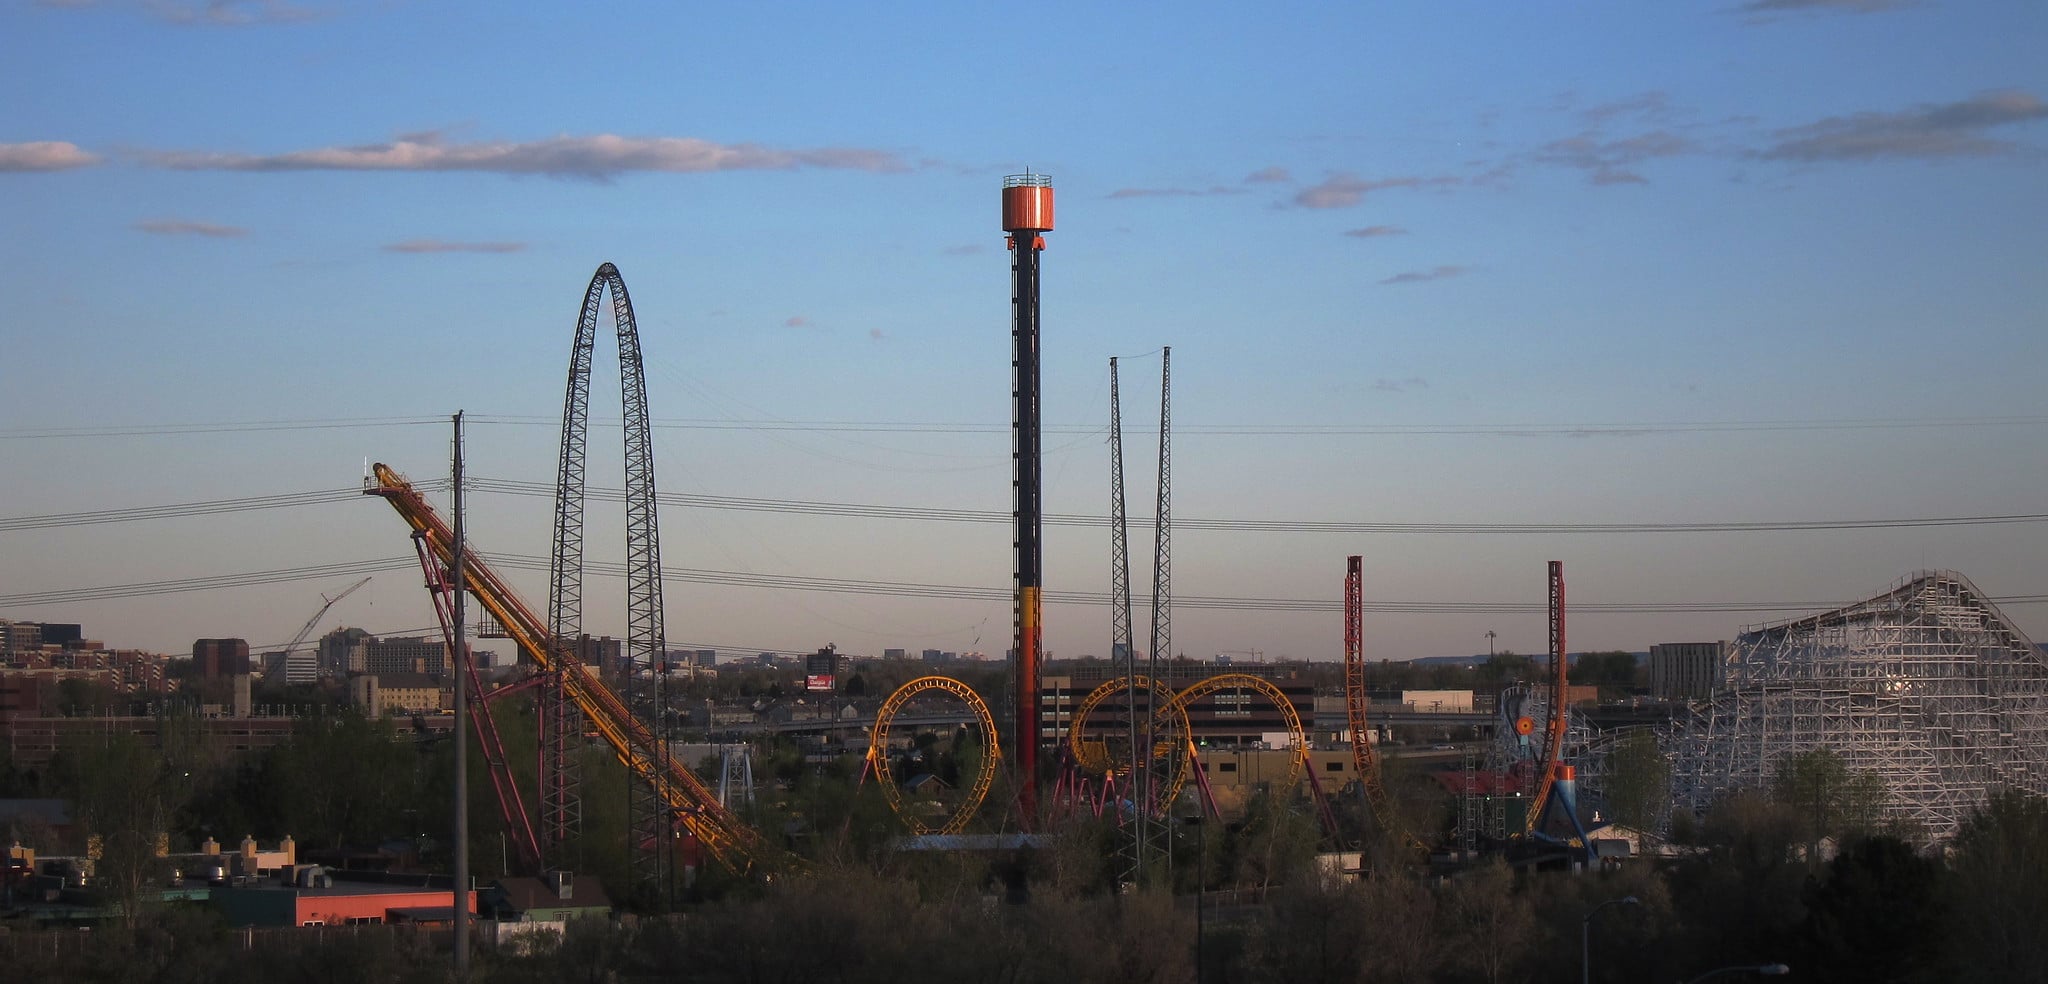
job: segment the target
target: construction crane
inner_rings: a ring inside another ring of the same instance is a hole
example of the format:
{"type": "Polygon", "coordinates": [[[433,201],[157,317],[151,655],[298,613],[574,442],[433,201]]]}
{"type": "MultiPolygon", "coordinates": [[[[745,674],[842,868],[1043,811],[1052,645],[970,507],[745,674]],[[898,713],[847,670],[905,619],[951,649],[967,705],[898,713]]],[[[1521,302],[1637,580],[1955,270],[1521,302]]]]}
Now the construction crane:
{"type": "MultiPolygon", "coordinates": [[[[564,689],[592,727],[637,780],[648,784],[667,806],[674,823],[694,836],[713,857],[732,870],[744,872],[763,849],[759,836],[721,806],[716,795],[684,765],[664,753],[650,727],[631,712],[623,701],[585,668],[572,647],[559,650],[552,646],[546,623],[527,606],[476,552],[466,552],[464,584],[468,591],[505,630],[531,662],[544,671],[561,664],[564,689]]],[[[423,541],[434,559],[443,566],[452,563],[453,531],[417,490],[391,467],[378,462],[365,493],[385,498],[423,541]]]]}
{"type": "Polygon", "coordinates": [[[305,623],[283,650],[282,666],[287,667],[284,671],[287,675],[291,655],[309,636],[319,621],[336,604],[372,580],[372,577],[365,577],[332,597],[322,596],[324,602],[305,623]]]}

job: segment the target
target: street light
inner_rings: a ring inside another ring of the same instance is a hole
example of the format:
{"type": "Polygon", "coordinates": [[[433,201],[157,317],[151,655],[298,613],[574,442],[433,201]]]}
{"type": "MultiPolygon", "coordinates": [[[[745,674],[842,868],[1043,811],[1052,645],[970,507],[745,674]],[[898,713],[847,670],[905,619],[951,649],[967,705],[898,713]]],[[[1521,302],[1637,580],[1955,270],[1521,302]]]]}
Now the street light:
{"type": "Polygon", "coordinates": [[[1590,984],[1590,925],[1594,915],[1607,906],[1622,904],[1641,906],[1639,899],[1632,895],[1599,903],[1586,913],[1582,920],[1582,984],[1590,984]]]}
{"type": "Polygon", "coordinates": [[[1760,976],[1782,976],[1790,973],[1789,965],[1781,963],[1760,965],[1742,965],[1726,967],[1707,972],[1684,983],[1694,984],[1727,974],[1740,973],[1753,973],[1760,976]]]}

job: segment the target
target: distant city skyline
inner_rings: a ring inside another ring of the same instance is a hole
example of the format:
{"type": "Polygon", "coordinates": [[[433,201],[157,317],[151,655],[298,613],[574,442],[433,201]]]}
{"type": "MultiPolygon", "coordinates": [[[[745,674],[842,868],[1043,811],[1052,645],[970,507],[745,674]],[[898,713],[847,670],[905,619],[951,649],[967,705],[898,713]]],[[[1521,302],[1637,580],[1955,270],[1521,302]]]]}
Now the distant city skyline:
{"type": "MultiPolygon", "coordinates": [[[[1516,5],[1450,14],[1436,4],[1183,6],[1172,16],[1083,4],[977,9],[556,6],[50,1],[0,8],[0,52],[24,82],[0,128],[0,288],[10,298],[0,379],[0,618],[83,623],[108,645],[180,653],[201,637],[280,645],[334,592],[375,577],[321,621],[390,635],[433,631],[403,523],[380,501],[350,494],[370,459],[432,483],[448,473],[448,414],[468,411],[473,543],[542,609],[558,416],[579,294],[599,262],[616,262],[633,294],[649,370],[670,646],[742,652],[1006,651],[1010,645],[1009,270],[996,206],[1003,174],[1049,173],[1060,200],[1044,263],[1045,509],[1066,517],[1108,514],[1107,360],[1120,357],[1131,516],[1150,515],[1160,347],[1173,347],[1173,651],[1337,659],[1344,557],[1364,556],[1369,659],[1544,649],[1544,562],[1565,562],[1573,651],[1730,639],[1745,625],[1856,602],[1928,568],[1963,572],[2035,637],[2048,637],[2042,365],[2048,364],[2048,189],[2038,177],[2048,138],[2048,5],[1828,2],[1516,5]],[[271,496],[287,505],[90,515],[271,496]],[[601,48],[562,44],[602,23],[601,48]]],[[[1046,646],[1057,656],[1109,653],[1109,611],[1070,599],[1109,590],[1106,531],[1081,521],[1046,528],[1046,646]]],[[[622,535],[617,502],[591,501],[586,629],[623,636],[622,535]]],[[[589,484],[621,486],[616,359],[598,342],[589,484]]],[[[1133,595],[1150,594],[1151,528],[1132,525],[1133,595]]]]}

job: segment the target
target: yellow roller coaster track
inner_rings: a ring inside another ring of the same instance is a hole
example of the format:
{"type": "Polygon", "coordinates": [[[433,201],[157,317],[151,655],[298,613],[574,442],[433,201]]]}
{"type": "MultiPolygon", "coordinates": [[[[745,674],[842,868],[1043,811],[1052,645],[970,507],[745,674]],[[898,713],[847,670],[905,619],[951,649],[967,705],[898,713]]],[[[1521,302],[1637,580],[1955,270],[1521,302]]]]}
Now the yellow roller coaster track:
{"type": "MultiPolygon", "coordinates": [[[[1086,730],[1088,719],[1103,701],[1126,688],[1126,680],[1112,678],[1100,685],[1084,697],[1073,713],[1068,725],[1068,744],[1076,762],[1086,771],[1097,774],[1106,774],[1114,770],[1105,741],[1089,740],[1086,730]]],[[[1166,683],[1140,675],[1135,682],[1141,693],[1149,688],[1159,699],[1157,714],[1166,715],[1168,719],[1162,722],[1166,734],[1155,739],[1155,757],[1168,745],[1179,746],[1174,736],[1189,735],[1188,719],[1183,708],[1176,718],[1172,716],[1174,692],[1166,683]]]]}
{"type": "MultiPolygon", "coordinates": [[[[1279,709],[1295,753],[1291,758],[1289,775],[1280,789],[1293,789],[1300,781],[1308,761],[1309,742],[1301,720],[1290,698],[1279,687],[1264,679],[1246,674],[1233,673],[1213,676],[1199,681],[1177,692],[1171,708],[1185,719],[1187,707],[1197,700],[1222,690],[1252,690],[1265,697],[1279,709]]],[[[1178,785],[1173,792],[1178,794],[1178,785]]]]}
{"type": "MultiPolygon", "coordinates": [[[[1308,738],[1298,714],[1284,691],[1265,679],[1244,674],[1221,674],[1200,680],[1175,693],[1163,683],[1139,676],[1138,686],[1169,695],[1169,699],[1156,710],[1169,734],[1182,736],[1158,739],[1154,746],[1154,758],[1190,748],[1159,796],[1153,797],[1152,809],[1161,811],[1176,800],[1198,764],[1193,753],[1192,730],[1188,708],[1196,701],[1222,690],[1251,690],[1265,697],[1279,709],[1295,751],[1284,788],[1291,788],[1300,781],[1308,762],[1308,738]]],[[[1124,680],[1110,680],[1095,689],[1077,707],[1070,724],[1069,741],[1078,763],[1093,772],[1111,771],[1107,752],[1101,743],[1087,741],[1084,734],[1087,718],[1103,700],[1126,689],[1124,680]]]]}
{"type": "Polygon", "coordinates": [[[993,785],[1002,757],[994,719],[986,703],[965,683],[945,676],[925,676],[909,681],[889,696],[877,713],[867,754],[867,762],[893,811],[917,834],[957,834],[964,830],[978,812],[993,785]],[[888,740],[894,717],[909,701],[930,691],[943,691],[961,700],[975,715],[988,747],[968,792],[943,825],[933,826],[907,810],[889,765],[888,740]]]}
{"type": "MultiPolygon", "coordinates": [[[[728,813],[709,790],[680,761],[656,754],[655,737],[611,690],[586,671],[578,660],[563,676],[568,694],[618,758],[637,778],[650,784],[673,810],[677,821],[699,840],[711,855],[733,871],[747,870],[762,848],[757,834],[728,813]]],[[[550,668],[554,662],[545,625],[509,588],[473,549],[465,558],[467,588],[537,667],[550,668]]],[[[452,564],[453,532],[409,482],[386,464],[374,465],[374,484],[367,485],[364,492],[385,498],[415,531],[424,536],[434,557],[442,564],[452,564]]]]}

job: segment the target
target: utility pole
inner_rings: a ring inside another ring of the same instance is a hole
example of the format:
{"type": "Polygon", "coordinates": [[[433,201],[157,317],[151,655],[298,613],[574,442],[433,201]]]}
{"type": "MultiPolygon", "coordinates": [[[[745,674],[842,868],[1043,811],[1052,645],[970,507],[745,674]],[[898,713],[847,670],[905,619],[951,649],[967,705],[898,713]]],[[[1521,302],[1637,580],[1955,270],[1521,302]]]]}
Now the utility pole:
{"type": "Polygon", "coordinates": [[[469,880],[469,826],[467,810],[467,716],[466,685],[469,670],[464,610],[465,562],[463,448],[463,412],[459,411],[453,416],[452,495],[454,541],[451,547],[453,594],[453,646],[452,661],[454,722],[453,729],[455,786],[453,809],[454,824],[453,959],[455,976],[458,981],[468,980],[470,941],[469,880]]]}

